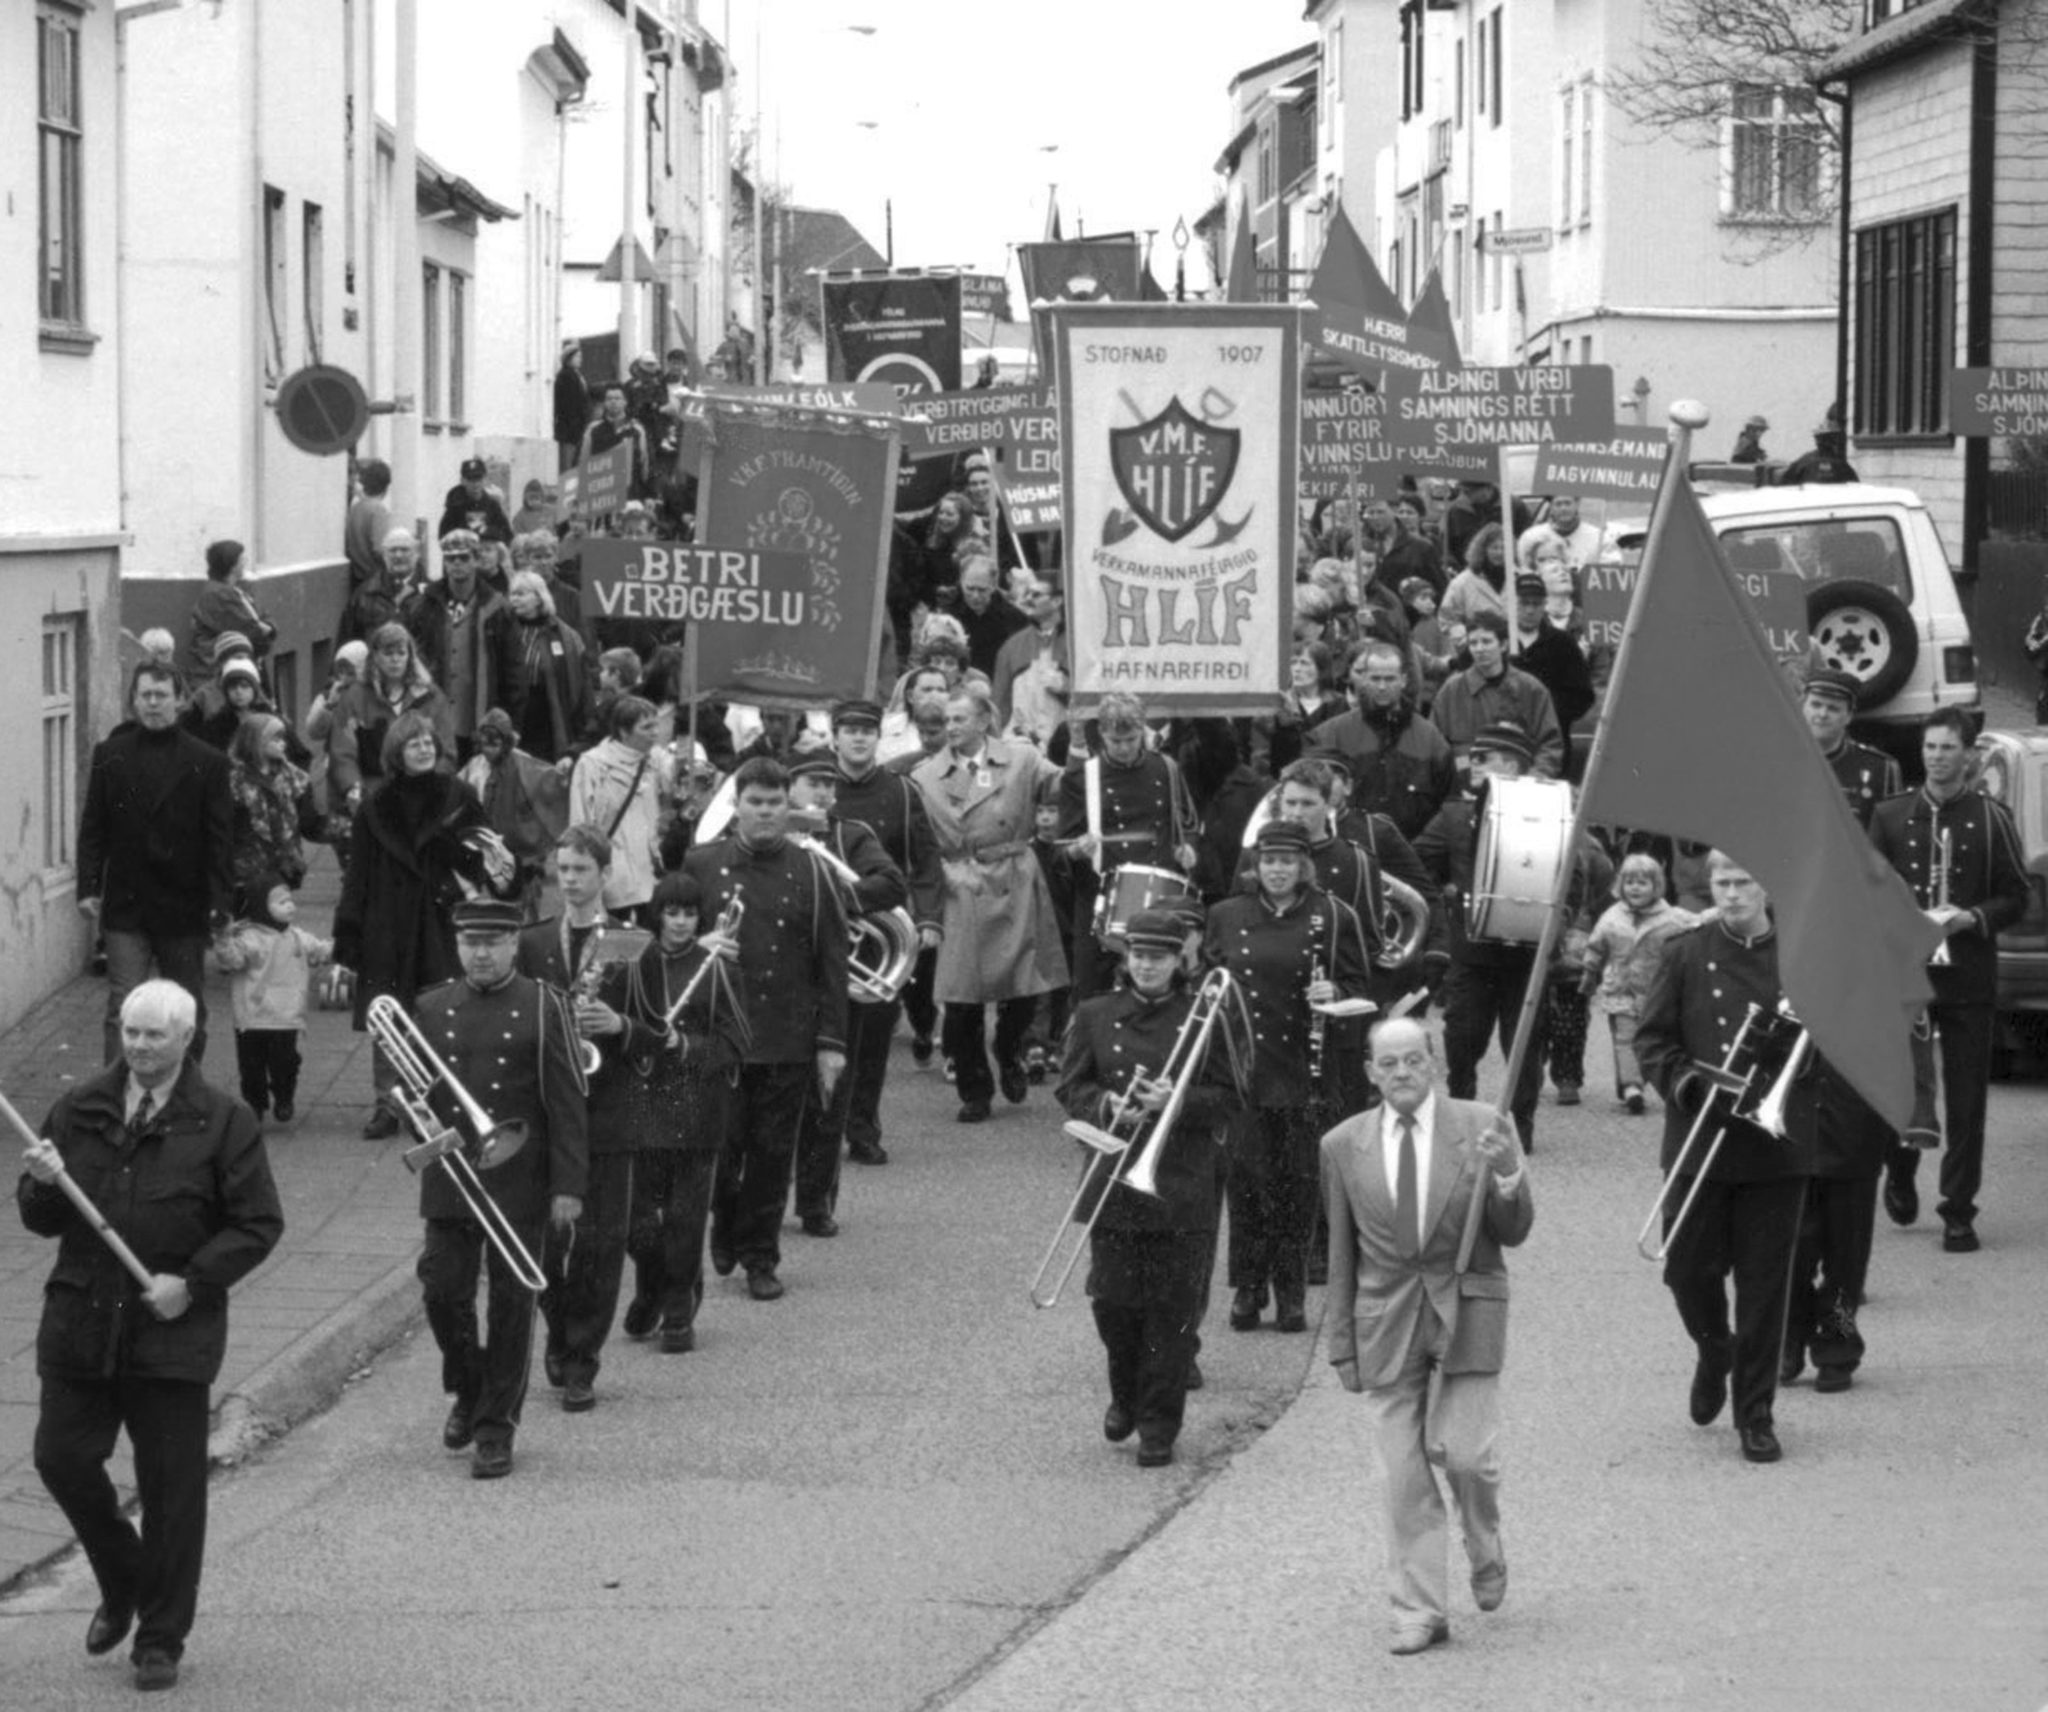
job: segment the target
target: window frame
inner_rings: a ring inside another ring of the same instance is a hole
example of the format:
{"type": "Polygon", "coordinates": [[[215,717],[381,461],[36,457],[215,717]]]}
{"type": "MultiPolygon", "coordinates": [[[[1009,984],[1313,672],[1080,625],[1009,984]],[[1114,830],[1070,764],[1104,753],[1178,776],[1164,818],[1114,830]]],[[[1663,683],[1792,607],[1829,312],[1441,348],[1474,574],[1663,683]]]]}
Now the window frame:
{"type": "Polygon", "coordinates": [[[438,433],[443,426],[441,373],[442,343],[441,310],[441,282],[444,270],[439,262],[423,261],[421,265],[421,382],[420,415],[423,427],[438,433]]]}
{"type": "Polygon", "coordinates": [[[1726,86],[1726,111],[1722,123],[1720,210],[1724,223],[1815,225],[1825,223],[1824,195],[1825,153],[1819,136],[1818,97],[1813,91],[1785,84],[1731,83],[1726,86]],[[1795,175],[1794,151],[1803,151],[1804,158],[1796,163],[1805,178],[1804,206],[1787,206],[1795,175]],[[1768,111],[1744,113],[1743,101],[1767,98],[1768,111]],[[1753,187],[1761,181],[1761,196],[1753,187]]]}
{"type": "Polygon", "coordinates": [[[40,0],[35,9],[37,158],[35,167],[37,207],[36,312],[42,349],[88,353],[97,342],[87,318],[84,198],[86,141],[83,86],[83,7],[66,0],[40,0]],[[50,99],[53,82],[50,48],[62,41],[66,87],[61,111],[50,99]]]}
{"type": "Polygon", "coordinates": [[[84,615],[77,612],[46,614],[41,621],[41,688],[38,731],[41,740],[43,843],[40,879],[46,891],[76,885],[76,843],[85,752],[82,684],[84,615]]]}
{"type": "Polygon", "coordinates": [[[1951,441],[1947,376],[1956,363],[1960,220],[1957,205],[1950,205],[1855,229],[1851,239],[1854,369],[1850,423],[1858,441],[1951,441]]]}
{"type": "Polygon", "coordinates": [[[460,269],[446,269],[447,418],[453,432],[468,432],[467,389],[468,381],[467,352],[470,277],[460,269]]]}

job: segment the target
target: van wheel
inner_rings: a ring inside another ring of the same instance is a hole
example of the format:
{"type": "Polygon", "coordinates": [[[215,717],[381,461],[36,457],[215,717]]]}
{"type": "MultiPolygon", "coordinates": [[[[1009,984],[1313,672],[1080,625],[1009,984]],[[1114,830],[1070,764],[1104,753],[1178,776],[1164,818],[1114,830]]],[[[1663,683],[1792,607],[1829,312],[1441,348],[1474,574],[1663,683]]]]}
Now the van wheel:
{"type": "Polygon", "coordinates": [[[1917,664],[1919,641],[1911,614],[1904,603],[1890,591],[1869,582],[1846,580],[1825,584],[1808,595],[1809,638],[1821,666],[1850,673],[1860,685],[1858,712],[1867,716],[1903,688],[1917,664]]]}

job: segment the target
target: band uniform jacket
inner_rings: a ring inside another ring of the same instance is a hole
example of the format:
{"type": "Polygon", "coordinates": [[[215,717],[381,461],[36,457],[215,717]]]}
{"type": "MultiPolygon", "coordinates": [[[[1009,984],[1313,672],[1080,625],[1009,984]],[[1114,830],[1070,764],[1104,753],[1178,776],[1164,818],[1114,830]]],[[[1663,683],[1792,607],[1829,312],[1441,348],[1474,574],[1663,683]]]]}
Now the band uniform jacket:
{"type": "Polygon", "coordinates": [[[689,850],[682,869],[697,878],[702,889],[701,922],[715,922],[735,895],[744,899],[745,908],[738,934],[740,964],[746,975],[752,1042],[746,1061],[751,1064],[807,1063],[820,1051],[844,1052],[847,1033],[849,929],[837,882],[819,857],[786,838],[760,850],[749,846],[735,832],[689,850]]]}
{"type": "MultiPolygon", "coordinates": [[[[575,994],[587,983],[598,1000],[620,1015],[624,1026],[619,1033],[592,1039],[598,1050],[597,1069],[586,1076],[586,1132],[591,1156],[629,1152],[641,1145],[646,1110],[634,1061],[652,1050],[658,1038],[632,1014],[629,1000],[630,968],[652,937],[645,931],[602,920],[584,936],[574,968],[570,962],[571,933],[566,915],[546,919],[520,932],[516,972],[547,984],[562,998],[572,1032],[575,1028],[575,994]]],[[[578,1035],[576,1049],[581,1054],[583,1036],[578,1035]]]]}
{"type": "Polygon", "coordinates": [[[139,1285],[61,1190],[22,1173],[16,1194],[23,1223],[31,1233],[59,1239],[56,1262],[46,1283],[37,1346],[37,1372],[48,1376],[104,1379],[119,1375],[212,1384],[226,1351],[229,1288],[256,1267],[279,1241],[284,1221],[257,1121],[247,1105],[209,1086],[197,1068],[187,1062],[141,1135],[131,1136],[124,1117],[127,1066],[117,1062],[58,1099],[40,1130],[56,1145],[71,1176],[150,1271],[184,1277],[191,1293],[187,1311],[174,1320],[159,1320],[141,1300],[139,1285]]]}
{"type": "MultiPolygon", "coordinates": [[[[515,973],[495,988],[481,992],[464,979],[446,983],[420,996],[417,1018],[422,1035],[481,1108],[496,1123],[519,1121],[527,1126],[526,1142],[509,1158],[477,1175],[512,1225],[544,1223],[554,1196],[584,1197],[587,1188],[588,1148],[584,1084],[573,1025],[561,997],[541,982],[515,973]]],[[[445,1168],[434,1167],[420,1172],[420,1216],[425,1219],[473,1219],[445,1168]]],[[[436,1113],[468,1134],[444,1083],[430,1096],[436,1113]]]]}
{"type": "MultiPolygon", "coordinates": [[[[1194,841],[1197,815],[1179,768],[1166,756],[1147,750],[1127,765],[1105,756],[1094,759],[1099,769],[1102,849],[1093,866],[1094,877],[1083,875],[1080,883],[1089,897],[1115,869],[1134,864],[1180,872],[1176,846],[1194,841]]],[[[1088,762],[1068,766],[1059,781],[1057,838],[1066,843],[1088,834],[1087,799],[1088,762]]]]}
{"type": "Polygon", "coordinates": [[[1387,1184],[1382,1107],[1348,1119],[1321,1138],[1323,1178],[1329,1225],[1329,1346],[1334,1366],[1356,1359],[1361,1384],[1368,1389],[1393,1383],[1408,1359],[1427,1301],[1449,1333],[1441,1370],[1447,1374],[1496,1374],[1504,1365],[1510,1284],[1501,1250],[1522,1243],[1533,1225],[1532,1182],[1526,1168],[1512,1196],[1488,1185],[1468,1272],[1458,1275],[1456,1261],[1477,1172],[1488,1171],[1475,1146],[1493,1114],[1487,1106],[1438,1094],[1434,1094],[1432,1161],[1423,1209],[1426,1238],[1412,1259],[1398,1242],[1394,1201],[1387,1184]]]}
{"type": "MultiPolygon", "coordinates": [[[[1639,1015],[1635,1048],[1643,1069],[1665,1102],[1660,1168],[1669,1174],[1708,1090],[1702,1078],[1686,1079],[1697,1063],[1720,1068],[1741,1030],[1751,1003],[1768,1017],[1779,1005],[1778,948],[1774,930],[1745,941],[1715,919],[1672,937],[1639,1015]]],[[[1726,1128],[1728,1136],[1707,1176],[1713,1181],[1765,1181],[1813,1175],[1816,1083],[1811,1058],[1789,1092],[1785,1139],[1741,1118],[1711,1118],[1688,1163],[1702,1161],[1717,1129],[1726,1128]]],[[[1746,1055],[1731,1067],[1738,1075],[1755,1063],[1757,1073],[1739,1108],[1751,1112],[1766,1093],[1783,1061],[1782,1045],[1753,1060],[1746,1055]]],[[[1716,1097],[1716,1114],[1732,1112],[1729,1094],[1716,1097]]]]}
{"type": "Polygon", "coordinates": [[[677,956],[665,955],[658,942],[649,945],[629,970],[628,1012],[635,1025],[636,1048],[632,1061],[643,1104],[642,1145],[646,1149],[715,1154],[724,1149],[731,1095],[746,1048],[745,976],[736,962],[725,962],[723,983],[715,974],[696,981],[710,957],[700,942],[694,941],[677,956]],[[694,980],[697,985],[675,1026],[675,1044],[670,1044],[667,1014],[694,980]]]}
{"type": "Polygon", "coordinates": [[[1876,806],[1900,792],[1901,782],[1898,764],[1882,751],[1846,738],[1834,752],[1824,756],[1842,789],[1848,804],[1867,833],[1876,806]]]}
{"type": "Polygon", "coordinates": [[[941,943],[935,968],[934,995],[936,1002],[978,1004],[1037,995],[1067,984],[1068,974],[1054,907],[1032,848],[1037,796],[1061,777],[1061,769],[1027,746],[989,739],[976,757],[966,759],[949,747],[924,760],[911,774],[929,813],[946,884],[941,943]]]}
{"type": "Polygon", "coordinates": [[[902,873],[908,890],[908,908],[918,928],[939,928],[943,912],[944,886],[928,814],[923,799],[906,772],[877,765],[857,779],[841,771],[835,810],[838,820],[862,823],[874,833],[888,857],[902,873]]]}
{"type": "Polygon", "coordinates": [[[1874,845],[1905,879],[1923,910],[1937,903],[1936,846],[1940,831],[1949,832],[1951,853],[1947,901],[1974,914],[1975,922],[1947,939],[1951,963],[1928,967],[1936,1004],[1990,1005],[1996,1001],[1998,931],[2017,922],[2025,908],[2029,884],[2024,855],[2010,813],[2003,805],[1975,790],[1965,790],[1939,804],[1923,788],[1879,803],[1868,828],[1874,845]]]}
{"type": "Polygon", "coordinates": [[[194,937],[206,934],[211,920],[227,919],[233,892],[234,812],[227,756],[181,728],[151,733],[138,725],[112,734],[94,747],[79,828],[76,879],[78,897],[100,899],[102,930],[194,937]]]}
{"type": "Polygon", "coordinates": [[[1318,964],[1343,998],[1366,998],[1369,978],[1363,931],[1350,907],[1310,886],[1298,892],[1284,909],[1277,909],[1262,895],[1243,893],[1224,899],[1209,910],[1203,944],[1206,965],[1225,968],[1242,990],[1252,1023],[1252,1079],[1247,1102],[1255,1109],[1294,1109],[1341,1090],[1334,1079],[1329,1024],[1325,1023],[1325,1087],[1312,1083],[1310,1075],[1313,1016],[1305,996],[1318,964]]]}

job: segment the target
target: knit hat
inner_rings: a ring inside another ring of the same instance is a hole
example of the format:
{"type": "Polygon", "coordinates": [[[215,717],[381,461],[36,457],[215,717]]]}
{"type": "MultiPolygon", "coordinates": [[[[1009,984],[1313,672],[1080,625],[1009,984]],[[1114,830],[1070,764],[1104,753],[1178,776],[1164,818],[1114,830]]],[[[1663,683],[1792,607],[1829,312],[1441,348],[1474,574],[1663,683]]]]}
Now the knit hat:
{"type": "Polygon", "coordinates": [[[212,663],[217,667],[230,656],[238,653],[245,656],[253,656],[253,647],[247,635],[238,631],[223,631],[216,637],[212,652],[212,663]]]}
{"type": "Polygon", "coordinates": [[[237,891],[236,906],[237,912],[242,918],[272,927],[284,926],[270,914],[269,899],[272,892],[280,887],[290,890],[288,883],[281,874],[271,870],[265,870],[250,877],[237,891]]]}
{"type": "Polygon", "coordinates": [[[243,678],[260,688],[260,673],[252,660],[244,656],[229,659],[219,670],[219,681],[224,688],[231,679],[243,678]]]}

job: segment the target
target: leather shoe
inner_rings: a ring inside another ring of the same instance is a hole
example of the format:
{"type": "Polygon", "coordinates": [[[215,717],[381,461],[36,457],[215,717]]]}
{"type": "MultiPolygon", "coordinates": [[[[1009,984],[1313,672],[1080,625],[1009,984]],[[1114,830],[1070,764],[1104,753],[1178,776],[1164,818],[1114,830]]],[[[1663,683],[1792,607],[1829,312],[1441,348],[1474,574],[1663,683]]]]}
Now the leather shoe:
{"type": "Polygon", "coordinates": [[[987,1100],[970,1100],[962,1105],[957,1115],[957,1121],[961,1123],[979,1123],[987,1120],[991,1116],[992,1104],[987,1100]]]}
{"type": "Polygon", "coordinates": [[[1746,1460],[1755,1463],[1774,1463],[1782,1457],[1782,1449],[1770,1422],[1747,1425],[1739,1430],[1742,1453],[1746,1460]]]}
{"type": "Polygon", "coordinates": [[[1256,1329],[1259,1324],[1264,1303],[1264,1291],[1255,1287],[1242,1287],[1234,1293],[1228,1322],[1234,1331],[1247,1331],[1256,1329]]]}
{"type": "Polygon", "coordinates": [[[1396,1655],[1410,1655],[1422,1653],[1435,1646],[1448,1641],[1450,1632],[1447,1621],[1440,1620],[1428,1625],[1408,1625],[1396,1630],[1389,1644],[1389,1651],[1396,1655]]]}
{"type": "Polygon", "coordinates": [[[547,1348],[544,1353],[544,1373],[549,1386],[559,1390],[565,1385],[566,1379],[565,1358],[563,1352],[554,1348],[547,1348]]]}
{"type": "Polygon", "coordinates": [[[1304,1333],[1307,1329],[1304,1301],[1299,1293],[1283,1293],[1276,1292],[1275,1313],[1275,1330],[1282,1333],[1304,1333]]]}
{"type": "Polygon", "coordinates": [[[765,1302],[780,1299],[785,1293],[785,1287],[772,1268],[761,1267],[749,1270],[747,1280],[748,1292],[753,1300],[765,1302]]]}
{"type": "Polygon", "coordinates": [[[471,1400],[457,1398],[451,1407],[443,1426],[442,1441],[445,1448],[451,1451],[458,1451],[469,1446],[474,1440],[473,1416],[475,1405],[471,1400]]]}
{"type": "Polygon", "coordinates": [[[1814,1387],[1817,1394],[1837,1394],[1851,1389],[1853,1382],[1853,1370],[1845,1366],[1822,1365],[1817,1372],[1814,1387]]]}
{"type": "Polygon", "coordinates": [[[1942,1243],[1944,1252],[1956,1254],[1977,1252],[1981,1245],[1973,1226],[1969,1221],[1945,1221],[1942,1243]]]}
{"type": "Polygon", "coordinates": [[[1188,1391],[1199,1391],[1205,1387],[1205,1377],[1198,1361],[1191,1359],[1188,1365],[1184,1388],[1188,1391]]]}
{"type": "Polygon", "coordinates": [[[834,1217],[827,1212],[805,1215],[801,1221],[801,1228],[805,1235],[820,1238],[829,1238],[838,1235],[840,1229],[834,1217]]]}
{"type": "Polygon", "coordinates": [[[850,1143],[848,1150],[848,1158],[853,1163],[871,1166],[887,1165],[889,1158],[887,1151],[878,1143],[850,1143]]]}
{"type": "Polygon", "coordinates": [[[1883,1205],[1888,1216],[1896,1225],[1909,1226],[1916,1221],[1919,1210],[1919,1199],[1916,1185],[1912,1178],[1888,1174],[1882,1194],[1883,1205]]]}
{"type": "Polygon", "coordinates": [[[576,1378],[568,1381],[563,1391],[561,1405],[564,1412],[578,1413],[593,1410],[596,1402],[593,1384],[588,1378],[576,1378]]]}
{"type": "Polygon", "coordinates": [[[929,1066],[933,1055],[934,1047],[932,1038],[928,1035],[913,1034],[910,1045],[911,1054],[914,1062],[921,1069],[929,1066]]]}
{"type": "Polygon", "coordinates": [[[1027,1077],[1023,1066],[1014,1059],[1001,1065],[999,1072],[999,1086],[1004,1097],[1009,1103],[1020,1104],[1026,1099],[1028,1091],[1027,1077]]]}
{"type": "Polygon", "coordinates": [[[176,1686],[179,1673],[179,1661],[167,1652],[152,1649],[136,1651],[133,1660],[133,1678],[136,1689],[143,1692],[166,1690],[176,1686]]]}
{"type": "Polygon", "coordinates": [[[710,1255],[714,1271],[720,1277],[728,1276],[735,1270],[737,1263],[736,1255],[732,1248],[714,1237],[710,1245],[710,1255]]]}
{"type": "Polygon", "coordinates": [[[110,1652],[124,1640],[132,1626],[134,1615],[134,1603],[130,1600],[116,1603],[103,1601],[96,1610],[89,1625],[85,1645],[89,1655],[100,1656],[110,1652]]]}
{"type": "Polygon", "coordinates": [[[1728,1396],[1728,1369],[1725,1364],[1703,1353],[1698,1360],[1692,1382],[1689,1401],[1690,1417],[1694,1424],[1704,1426],[1712,1423],[1725,1407],[1728,1396]]]}
{"type": "Polygon", "coordinates": [[[389,1108],[380,1104],[373,1111],[361,1130],[362,1138],[368,1140],[381,1140],[388,1139],[398,1134],[401,1126],[397,1114],[389,1108]]]}
{"type": "Polygon", "coordinates": [[[510,1474],[513,1465],[512,1448],[509,1440],[494,1439],[477,1442],[473,1452],[471,1476],[478,1480],[503,1478],[510,1474]]]}
{"type": "Polygon", "coordinates": [[[1142,1440],[1136,1457],[1137,1465],[1142,1468],[1154,1468],[1168,1466],[1174,1461],[1174,1448],[1170,1441],[1142,1440]]]}
{"type": "Polygon", "coordinates": [[[292,1122],[295,1117],[295,1105],[291,1099],[278,1099],[275,1104],[273,1114],[279,1124],[292,1122]]]}
{"type": "Polygon", "coordinates": [[[1120,1443],[1128,1439],[1136,1430],[1136,1421],[1132,1411],[1114,1402],[1108,1406],[1103,1419],[1103,1432],[1106,1439],[1113,1443],[1120,1443]]]}
{"type": "Polygon", "coordinates": [[[659,1348],[661,1353],[667,1354],[688,1353],[695,1349],[694,1328],[688,1325],[676,1326],[663,1326],[659,1336],[659,1348]]]}
{"type": "Polygon", "coordinates": [[[654,1302],[637,1294],[628,1304],[622,1319],[622,1329],[627,1336],[636,1339],[643,1339],[652,1333],[657,1323],[658,1310],[654,1302]]]}
{"type": "Polygon", "coordinates": [[[1471,1576],[1471,1588],[1477,1608],[1483,1612],[1492,1612],[1500,1608],[1504,1600],[1507,1588],[1508,1574],[1506,1563],[1502,1561],[1485,1569],[1475,1569],[1471,1576]]]}

